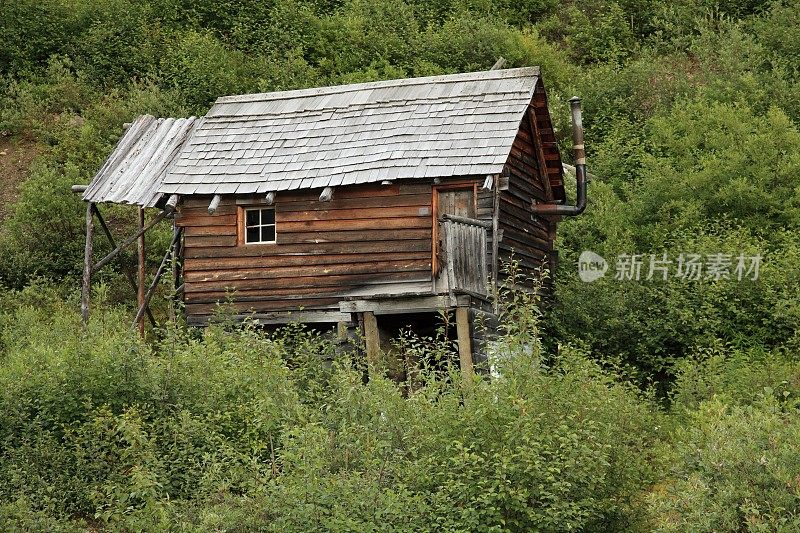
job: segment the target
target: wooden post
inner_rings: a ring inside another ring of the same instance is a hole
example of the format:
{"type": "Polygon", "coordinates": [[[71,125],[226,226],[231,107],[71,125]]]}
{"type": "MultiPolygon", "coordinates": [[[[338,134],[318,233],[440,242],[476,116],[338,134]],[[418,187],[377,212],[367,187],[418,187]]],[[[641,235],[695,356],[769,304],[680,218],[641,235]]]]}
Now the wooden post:
{"type": "Polygon", "coordinates": [[[171,265],[173,285],[173,294],[169,308],[169,315],[170,321],[174,323],[177,318],[178,294],[177,289],[179,285],[179,276],[178,263],[181,251],[181,236],[182,228],[178,227],[175,218],[173,218],[173,234],[178,236],[173,245],[173,249],[171,265]]]}
{"type": "MultiPolygon", "coordinates": [[[[140,235],[139,235],[137,243],[138,269],[137,296],[137,301],[139,310],[146,305],[145,298],[145,239],[144,235],[145,217],[144,208],[140,207],[138,213],[138,222],[140,235]]],[[[138,319],[138,328],[140,336],[144,337],[145,331],[143,316],[138,319]]]]}
{"type": "Polygon", "coordinates": [[[136,234],[124,240],[120,245],[99,261],[93,266],[93,271],[97,271],[114,259],[121,251],[130,245],[161,220],[172,213],[172,211],[164,210],[154,218],[144,227],[139,229],[136,234]]]}
{"type": "Polygon", "coordinates": [[[499,187],[500,175],[494,176],[493,199],[492,234],[492,274],[493,304],[495,315],[499,312],[499,238],[500,191],[499,187]]]}
{"type": "MultiPolygon", "coordinates": [[[[94,209],[94,213],[101,228],[105,234],[108,241],[112,249],[116,249],[117,247],[116,243],[98,207],[95,204],[94,209]]],[[[136,281],[129,269],[125,268],[123,272],[124,275],[129,282],[135,294],[138,290],[136,281]]],[[[155,327],[156,323],[154,318],[148,306],[146,310],[146,314],[153,327],[155,327]]]]}
{"type": "Polygon", "coordinates": [[[372,312],[366,311],[363,314],[364,330],[366,349],[366,355],[370,374],[377,370],[380,356],[380,342],[376,316],[372,312]]]}
{"type": "Polygon", "coordinates": [[[81,313],[84,324],[88,324],[90,308],[90,298],[93,255],[93,219],[94,203],[88,202],[85,220],[86,224],[86,239],[85,246],[84,269],[82,281],[81,308],[81,313]]]}
{"type": "Polygon", "coordinates": [[[456,307],[456,316],[457,338],[461,373],[464,379],[471,379],[474,374],[471,341],[471,336],[469,318],[469,307],[456,307]]]}
{"type": "Polygon", "coordinates": [[[167,263],[174,253],[176,244],[180,236],[180,230],[175,227],[173,234],[173,238],[170,244],[144,297],[143,303],[141,302],[136,316],[133,323],[134,327],[139,323],[140,332],[144,325],[143,318],[145,312],[158,285],[158,283],[166,268],[167,263]]]}

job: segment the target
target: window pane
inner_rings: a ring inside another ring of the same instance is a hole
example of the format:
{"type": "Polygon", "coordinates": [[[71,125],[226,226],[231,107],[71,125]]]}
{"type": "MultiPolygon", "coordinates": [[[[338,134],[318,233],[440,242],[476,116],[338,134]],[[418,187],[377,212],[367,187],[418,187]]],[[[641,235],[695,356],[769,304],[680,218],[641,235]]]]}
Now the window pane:
{"type": "Polygon", "coordinates": [[[275,226],[263,226],[261,229],[261,238],[262,242],[270,242],[275,240],[275,226]]]}
{"type": "Polygon", "coordinates": [[[261,224],[275,224],[275,213],[274,209],[261,209],[261,224]]]}
{"type": "Polygon", "coordinates": [[[259,225],[259,210],[246,210],[246,226],[254,226],[259,225]]]}
{"type": "Polygon", "coordinates": [[[246,235],[246,242],[249,243],[255,242],[259,242],[259,227],[252,228],[247,228],[246,235]]]}

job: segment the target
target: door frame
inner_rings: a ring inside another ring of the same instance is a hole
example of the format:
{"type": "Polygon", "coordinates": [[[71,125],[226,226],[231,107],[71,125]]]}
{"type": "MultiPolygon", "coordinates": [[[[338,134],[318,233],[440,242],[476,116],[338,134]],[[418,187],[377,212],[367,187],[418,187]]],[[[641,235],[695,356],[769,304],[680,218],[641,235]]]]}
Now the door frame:
{"type": "Polygon", "coordinates": [[[443,184],[433,184],[432,189],[432,260],[431,262],[433,279],[435,280],[438,273],[439,266],[438,262],[439,240],[439,195],[440,191],[458,190],[467,190],[471,189],[473,194],[473,208],[477,217],[478,181],[474,180],[461,180],[443,184]]]}

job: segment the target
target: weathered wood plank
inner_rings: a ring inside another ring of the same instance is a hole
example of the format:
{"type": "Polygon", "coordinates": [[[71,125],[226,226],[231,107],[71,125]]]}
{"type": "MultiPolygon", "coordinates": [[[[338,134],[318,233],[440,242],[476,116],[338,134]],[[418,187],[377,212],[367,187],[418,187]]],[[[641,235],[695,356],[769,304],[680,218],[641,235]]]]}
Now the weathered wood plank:
{"type": "MultiPolygon", "coordinates": [[[[199,264],[193,260],[223,260],[237,258],[248,258],[251,262],[260,258],[276,256],[280,257],[293,255],[308,257],[316,255],[337,256],[355,254],[367,257],[371,254],[393,252],[431,252],[431,242],[429,238],[423,238],[430,233],[422,230],[419,235],[421,238],[390,240],[394,232],[381,232],[381,239],[367,240],[320,242],[313,242],[293,244],[282,243],[279,248],[264,246],[238,246],[234,249],[228,249],[217,247],[201,247],[191,248],[186,251],[185,257],[192,260],[192,265],[199,264]]],[[[346,232],[348,236],[357,237],[353,232],[346,232]]],[[[331,257],[328,259],[339,261],[338,258],[331,257]]]]}
{"type": "Polygon", "coordinates": [[[431,211],[428,205],[421,206],[414,205],[410,206],[387,206],[371,208],[354,208],[334,210],[306,210],[288,211],[276,210],[276,220],[279,225],[288,222],[317,221],[324,221],[350,219],[406,218],[423,217],[427,220],[431,215],[431,211]]]}
{"type": "MultiPolygon", "coordinates": [[[[422,195],[400,195],[393,197],[382,196],[376,197],[335,199],[330,202],[322,203],[317,200],[289,202],[283,201],[276,203],[275,208],[278,221],[292,221],[334,218],[348,218],[342,211],[351,211],[360,218],[384,217],[425,216],[430,215],[430,193],[422,195]]],[[[181,226],[224,225],[235,223],[235,218],[237,206],[229,203],[229,205],[220,205],[214,215],[209,216],[204,208],[182,208],[179,219],[181,226]]]]}
{"type": "MultiPolygon", "coordinates": [[[[145,262],[145,215],[144,208],[138,208],[138,221],[139,233],[137,243],[137,263],[138,267],[137,271],[138,275],[137,284],[137,304],[139,309],[143,309],[146,305],[145,296],[145,285],[146,281],[145,262]]],[[[143,317],[139,315],[137,325],[140,336],[144,338],[145,332],[145,326],[143,317]]]]}
{"type": "Polygon", "coordinates": [[[219,225],[183,226],[185,230],[185,235],[188,237],[203,236],[231,236],[235,237],[237,234],[237,227],[235,223],[234,224],[224,225],[219,225]]]}
{"type": "Polygon", "coordinates": [[[225,293],[227,288],[235,288],[242,294],[248,291],[257,291],[252,294],[277,291],[281,289],[294,290],[317,289],[321,290],[327,287],[336,287],[341,289],[342,294],[352,292],[353,287],[366,287],[390,284],[431,282],[430,272],[411,272],[397,272],[386,275],[376,275],[371,279],[361,274],[346,274],[340,275],[295,277],[290,279],[282,278],[265,278],[240,280],[233,283],[229,281],[203,282],[197,282],[187,285],[185,289],[187,298],[216,292],[225,293]]]}
{"type": "Polygon", "coordinates": [[[235,208],[224,212],[221,206],[215,215],[209,215],[205,213],[201,215],[194,215],[195,211],[190,212],[182,211],[176,218],[176,222],[178,226],[184,227],[197,226],[195,227],[208,226],[231,226],[235,228],[237,219],[236,216],[235,208]]]}
{"type": "Polygon", "coordinates": [[[364,332],[366,352],[366,357],[368,362],[370,375],[377,372],[380,359],[380,339],[376,316],[371,312],[364,312],[363,315],[364,332]]]}
{"type": "Polygon", "coordinates": [[[94,203],[88,202],[85,218],[85,234],[84,267],[82,280],[81,303],[81,313],[84,324],[88,323],[90,312],[91,280],[93,269],[93,236],[94,222],[93,217],[94,203]]]}
{"type": "Polygon", "coordinates": [[[374,299],[360,300],[356,299],[347,301],[340,302],[339,309],[343,312],[353,313],[366,312],[371,312],[377,315],[384,314],[391,314],[399,312],[434,312],[445,309],[454,305],[455,301],[448,296],[438,295],[419,295],[421,296],[406,297],[400,296],[389,299],[374,299]]]}
{"type": "Polygon", "coordinates": [[[188,250],[189,248],[200,247],[206,248],[209,247],[235,247],[237,244],[237,240],[235,235],[231,236],[227,235],[225,236],[199,236],[187,237],[184,243],[184,247],[188,250]]]}
{"type": "MultiPolygon", "coordinates": [[[[298,300],[283,300],[275,301],[261,300],[252,302],[235,300],[231,302],[220,302],[226,307],[237,313],[258,312],[267,312],[297,309],[314,310],[329,309],[334,310],[338,309],[338,297],[336,298],[322,298],[298,300]]],[[[186,302],[187,315],[210,315],[216,313],[220,304],[216,303],[196,303],[186,302]]]]}
{"type": "Polygon", "coordinates": [[[306,266],[329,265],[339,263],[355,264],[362,263],[381,263],[387,261],[427,260],[430,256],[430,250],[424,250],[417,251],[406,251],[402,252],[390,251],[367,253],[336,254],[284,255],[273,254],[260,257],[254,261],[253,257],[237,257],[202,259],[196,259],[190,262],[190,268],[184,271],[190,273],[201,271],[231,271],[252,269],[254,266],[258,266],[259,270],[290,266],[306,266]]]}
{"type": "Polygon", "coordinates": [[[332,275],[343,274],[367,274],[378,275],[398,272],[430,270],[430,258],[418,259],[378,261],[372,263],[316,265],[303,267],[286,267],[258,268],[231,270],[185,271],[185,279],[188,285],[196,282],[221,281],[232,281],[248,279],[275,278],[283,278],[332,275]]]}
{"type": "Polygon", "coordinates": [[[313,243],[317,244],[324,243],[351,243],[356,246],[360,243],[365,243],[374,241],[400,243],[404,243],[413,240],[424,238],[431,239],[430,220],[426,227],[409,229],[402,228],[390,229],[368,229],[356,231],[347,230],[343,231],[334,230],[322,232],[314,231],[287,233],[282,233],[279,241],[281,245],[313,243]]]}
{"type": "Polygon", "coordinates": [[[371,278],[347,279],[345,283],[335,283],[329,279],[308,281],[304,283],[296,283],[299,277],[277,283],[273,280],[263,279],[244,280],[240,282],[234,283],[228,281],[203,283],[199,285],[190,286],[191,290],[185,293],[185,302],[209,302],[226,299],[226,295],[235,294],[237,300],[252,301],[282,299],[286,296],[305,295],[309,297],[334,296],[342,300],[353,297],[387,293],[400,294],[410,291],[415,292],[430,288],[430,281],[422,279],[422,275],[412,276],[399,273],[390,284],[385,276],[371,278]]]}
{"type": "MultiPolygon", "coordinates": [[[[240,320],[249,319],[265,325],[270,324],[283,324],[300,323],[304,324],[327,323],[336,323],[349,322],[350,315],[335,311],[285,311],[281,312],[261,313],[249,313],[237,315],[233,315],[233,320],[240,320]]],[[[195,315],[187,319],[188,324],[193,326],[206,325],[212,317],[205,315],[195,315]]]]}
{"type": "Polygon", "coordinates": [[[469,316],[469,308],[465,307],[456,307],[456,317],[457,339],[459,355],[460,368],[462,376],[465,380],[471,380],[474,374],[472,350],[472,340],[469,316]]]}
{"type": "Polygon", "coordinates": [[[387,218],[320,220],[311,220],[299,222],[288,222],[280,223],[276,226],[279,244],[281,234],[305,231],[355,231],[381,229],[408,229],[429,227],[431,222],[430,216],[422,217],[417,216],[408,218],[387,218]]]}

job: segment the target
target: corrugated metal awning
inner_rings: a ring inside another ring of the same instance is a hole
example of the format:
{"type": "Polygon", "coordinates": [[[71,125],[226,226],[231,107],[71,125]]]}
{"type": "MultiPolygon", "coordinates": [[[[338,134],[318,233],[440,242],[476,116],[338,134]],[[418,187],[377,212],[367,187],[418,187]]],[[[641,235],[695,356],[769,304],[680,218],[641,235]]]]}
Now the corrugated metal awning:
{"type": "Polygon", "coordinates": [[[157,118],[150,115],[142,115],[136,119],[124,134],[99,172],[95,175],[83,196],[83,200],[96,203],[105,202],[122,203],[136,205],[143,207],[153,207],[163,195],[159,190],[167,170],[188,138],[197,122],[196,117],[184,118],[157,118]]]}

